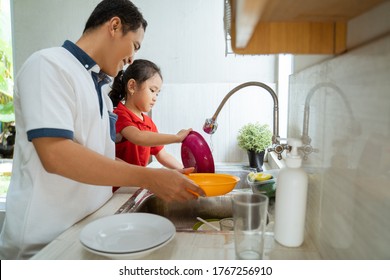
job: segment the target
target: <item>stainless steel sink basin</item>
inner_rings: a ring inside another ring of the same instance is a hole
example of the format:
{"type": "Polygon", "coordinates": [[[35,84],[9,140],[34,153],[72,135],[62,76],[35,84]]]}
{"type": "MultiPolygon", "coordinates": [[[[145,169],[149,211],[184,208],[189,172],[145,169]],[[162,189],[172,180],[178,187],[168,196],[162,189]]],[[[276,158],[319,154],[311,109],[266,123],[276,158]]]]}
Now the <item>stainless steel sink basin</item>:
{"type": "Polygon", "coordinates": [[[205,198],[201,197],[197,200],[181,203],[176,202],[168,203],[153,195],[149,195],[145,199],[141,199],[133,208],[130,212],[145,212],[160,215],[167,218],[175,224],[177,231],[193,231],[193,226],[198,222],[197,217],[200,217],[204,219],[220,219],[230,217],[232,217],[232,208],[231,197],[235,192],[246,191],[250,191],[249,187],[246,183],[246,177],[250,170],[246,170],[243,168],[230,168],[217,169],[216,173],[221,173],[230,174],[239,177],[240,181],[232,192],[222,196],[208,197],[205,198]]]}
{"type": "Polygon", "coordinates": [[[197,217],[200,217],[204,219],[219,219],[228,217],[232,217],[232,210],[231,195],[218,196],[216,197],[200,198],[197,200],[181,203],[174,202],[168,203],[153,195],[148,198],[135,209],[135,212],[143,212],[155,214],[168,218],[175,226],[178,231],[192,231],[194,225],[198,222],[197,217]]]}
{"type": "Polygon", "coordinates": [[[235,189],[236,190],[251,188],[247,185],[246,180],[247,176],[251,170],[243,167],[240,170],[237,166],[236,168],[230,167],[224,167],[226,168],[221,168],[216,170],[216,173],[230,174],[231,175],[236,176],[240,178],[240,181],[236,184],[235,189]]]}

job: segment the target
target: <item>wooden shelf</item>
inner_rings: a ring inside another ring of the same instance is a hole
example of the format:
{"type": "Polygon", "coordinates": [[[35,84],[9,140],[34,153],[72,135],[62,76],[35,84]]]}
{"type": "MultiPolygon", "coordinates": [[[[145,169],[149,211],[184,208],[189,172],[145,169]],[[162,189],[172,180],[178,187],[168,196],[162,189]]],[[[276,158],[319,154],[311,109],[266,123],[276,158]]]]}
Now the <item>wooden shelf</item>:
{"type": "Polygon", "coordinates": [[[275,54],[280,53],[303,54],[336,54],[344,52],[346,48],[347,24],[349,20],[367,11],[386,0],[325,0],[319,1],[307,0],[231,0],[232,10],[231,26],[232,48],[236,54],[275,54]]]}

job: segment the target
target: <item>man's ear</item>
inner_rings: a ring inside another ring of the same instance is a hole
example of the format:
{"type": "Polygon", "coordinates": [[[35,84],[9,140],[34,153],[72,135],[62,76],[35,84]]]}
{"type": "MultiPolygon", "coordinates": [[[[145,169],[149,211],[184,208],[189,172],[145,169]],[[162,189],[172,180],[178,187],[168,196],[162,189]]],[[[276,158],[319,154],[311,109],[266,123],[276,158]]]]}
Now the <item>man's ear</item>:
{"type": "Polygon", "coordinates": [[[119,17],[113,17],[109,22],[109,26],[110,32],[114,32],[113,33],[120,31],[122,27],[121,21],[119,17]]]}

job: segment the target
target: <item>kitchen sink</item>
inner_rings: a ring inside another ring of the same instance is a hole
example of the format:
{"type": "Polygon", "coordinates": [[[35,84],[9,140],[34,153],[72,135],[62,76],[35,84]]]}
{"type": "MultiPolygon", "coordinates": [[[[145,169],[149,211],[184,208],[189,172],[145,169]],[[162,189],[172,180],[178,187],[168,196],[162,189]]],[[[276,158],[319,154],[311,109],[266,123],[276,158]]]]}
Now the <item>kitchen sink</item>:
{"type": "Polygon", "coordinates": [[[196,200],[188,201],[183,203],[175,202],[166,202],[154,195],[150,195],[139,201],[131,210],[131,212],[143,212],[155,214],[168,218],[175,226],[178,231],[194,231],[193,226],[198,222],[197,217],[204,219],[220,219],[230,217],[232,217],[232,205],[231,198],[234,193],[241,192],[252,191],[246,183],[246,177],[251,170],[247,169],[244,167],[229,166],[221,169],[217,168],[216,173],[221,173],[233,175],[239,177],[240,179],[232,192],[221,196],[207,197],[200,197],[196,200]]]}
{"type": "Polygon", "coordinates": [[[247,175],[254,170],[243,166],[229,166],[225,167],[220,167],[216,169],[216,173],[228,174],[239,177],[241,179],[240,180],[236,185],[234,189],[235,190],[239,190],[246,189],[250,188],[246,182],[247,175]]]}
{"type": "Polygon", "coordinates": [[[198,222],[197,217],[200,217],[204,219],[220,219],[228,217],[232,217],[232,211],[231,194],[226,194],[228,195],[203,198],[182,203],[174,202],[167,203],[154,195],[150,196],[137,207],[134,212],[143,212],[155,214],[165,217],[171,221],[175,226],[177,231],[192,231],[194,225],[198,222]]]}

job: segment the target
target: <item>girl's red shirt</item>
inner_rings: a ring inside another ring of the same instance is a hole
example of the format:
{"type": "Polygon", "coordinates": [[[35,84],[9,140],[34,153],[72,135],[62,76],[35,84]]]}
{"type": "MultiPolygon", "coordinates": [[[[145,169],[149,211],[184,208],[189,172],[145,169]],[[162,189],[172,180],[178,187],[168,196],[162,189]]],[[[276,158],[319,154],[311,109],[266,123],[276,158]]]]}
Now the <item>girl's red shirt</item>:
{"type": "MultiPolygon", "coordinates": [[[[131,164],[142,166],[146,166],[149,162],[150,155],[156,155],[162,150],[164,146],[149,147],[145,146],[136,145],[124,138],[120,142],[116,143],[116,157],[117,157],[131,164]]],[[[151,118],[145,114],[143,114],[143,120],[141,119],[121,103],[120,102],[114,112],[118,117],[116,124],[116,132],[119,133],[126,127],[131,126],[137,127],[139,130],[146,131],[158,132],[157,128],[151,118]]]]}

